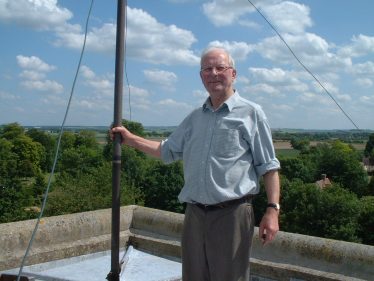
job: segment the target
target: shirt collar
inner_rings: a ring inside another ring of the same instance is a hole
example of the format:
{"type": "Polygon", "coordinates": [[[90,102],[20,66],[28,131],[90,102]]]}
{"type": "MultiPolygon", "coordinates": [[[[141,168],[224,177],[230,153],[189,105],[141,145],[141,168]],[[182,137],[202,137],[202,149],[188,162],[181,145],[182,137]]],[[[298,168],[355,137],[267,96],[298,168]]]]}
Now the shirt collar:
{"type": "MultiPolygon", "coordinates": [[[[230,112],[231,112],[235,105],[239,97],[238,91],[234,90],[234,94],[227,99],[223,104],[221,107],[222,109],[225,105],[227,107],[230,112]]],[[[209,109],[213,111],[212,105],[211,104],[210,97],[208,97],[205,101],[203,105],[203,110],[205,110],[209,109]]]]}

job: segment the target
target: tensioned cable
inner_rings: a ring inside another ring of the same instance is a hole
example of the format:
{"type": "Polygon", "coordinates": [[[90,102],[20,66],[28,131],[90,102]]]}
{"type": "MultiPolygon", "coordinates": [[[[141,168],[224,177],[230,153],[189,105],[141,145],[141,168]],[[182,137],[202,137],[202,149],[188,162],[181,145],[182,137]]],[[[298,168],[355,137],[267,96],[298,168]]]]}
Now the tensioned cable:
{"type": "Polygon", "coordinates": [[[92,0],[89,9],[88,14],[85,25],[85,29],[84,40],[79,60],[77,68],[73,82],[66,110],[63,121],[61,125],[56,149],[55,154],[54,160],[51,172],[49,178],[47,186],[42,204],[41,210],[39,215],[34,229],[30,240],[24,256],[22,260],[21,264],[17,278],[17,281],[21,280],[20,279],[25,262],[35,237],[41,219],[43,215],[46,204],[49,191],[52,179],[55,169],[57,161],[61,140],[64,129],[65,123],[67,118],[71,103],[74,91],[75,86],[80,68],[85,48],[88,28],[88,24],[91,13],[94,0],[92,0]]]}
{"type": "Polygon", "coordinates": [[[247,0],[255,9],[269,25],[276,33],[286,46],[294,57],[298,62],[315,80],[323,89],[334,102],[343,113],[349,120],[354,126],[355,128],[359,130],[359,128],[352,119],[344,110],[339,104],[329,91],[328,91],[314,74],[305,66],[293,51],[286,41],[285,40],[277,30],[271,23],[261,12],[250,0],[247,0]]]}
{"type": "Polygon", "coordinates": [[[129,112],[129,119],[131,122],[132,118],[132,114],[131,99],[131,90],[129,81],[127,73],[127,66],[126,61],[127,61],[126,57],[127,53],[126,55],[127,46],[126,48],[127,38],[127,7],[125,7],[125,24],[124,43],[125,46],[124,51],[124,58],[125,56],[124,63],[124,69],[126,80],[128,87],[128,94],[129,112]]]}

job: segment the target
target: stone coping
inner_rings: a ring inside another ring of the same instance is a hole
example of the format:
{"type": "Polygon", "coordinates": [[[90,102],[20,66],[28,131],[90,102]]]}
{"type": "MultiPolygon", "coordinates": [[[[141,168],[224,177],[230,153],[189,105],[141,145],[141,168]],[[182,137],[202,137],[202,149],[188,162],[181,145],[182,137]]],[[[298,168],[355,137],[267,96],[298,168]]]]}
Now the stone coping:
{"type": "MultiPolygon", "coordinates": [[[[251,259],[251,269],[254,274],[279,280],[289,280],[295,278],[306,280],[370,280],[374,274],[374,246],[365,245],[284,232],[280,231],[272,243],[263,247],[258,237],[258,231],[256,228],[253,243],[251,259]]],[[[108,250],[111,245],[111,209],[43,218],[40,224],[26,263],[28,265],[108,250]]],[[[137,248],[162,256],[180,259],[180,239],[184,215],[138,206],[126,206],[121,208],[121,218],[120,235],[121,245],[130,244],[137,248]]],[[[0,224],[0,271],[18,267],[26,250],[32,232],[35,226],[36,220],[29,220],[10,223],[0,224]]]]}

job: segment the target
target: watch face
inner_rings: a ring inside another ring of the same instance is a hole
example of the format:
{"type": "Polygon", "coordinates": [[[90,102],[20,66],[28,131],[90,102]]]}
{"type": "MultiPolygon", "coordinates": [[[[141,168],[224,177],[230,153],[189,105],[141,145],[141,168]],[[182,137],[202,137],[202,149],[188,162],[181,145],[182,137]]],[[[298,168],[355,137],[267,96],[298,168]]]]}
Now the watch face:
{"type": "Polygon", "coordinates": [[[275,210],[280,210],[280,205],[277,203],[269,203],[268,202],[267,207],[271,207],[277,209],[275,210]]]}

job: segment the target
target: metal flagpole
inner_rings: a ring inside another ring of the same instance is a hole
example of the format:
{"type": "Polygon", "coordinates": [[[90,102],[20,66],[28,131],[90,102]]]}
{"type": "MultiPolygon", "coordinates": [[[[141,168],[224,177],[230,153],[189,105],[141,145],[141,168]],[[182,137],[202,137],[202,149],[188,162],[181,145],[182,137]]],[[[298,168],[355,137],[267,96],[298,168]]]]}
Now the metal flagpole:
{"type": "MultiPolygon", "coordinates": [[[[107,276],[107,280],[112,281],[119,281],[120,273],[119,251],[120,241],[119,235],[120,231],[120,185],[121,163],[121,137],[119,133],[114,134],[113,150],[112,173],[112,224],[111,231],[112,229],[111,240],[111,270],[107,276]]],[[[117,15],[116,49],[115,70],[114,104],[114,119],[113,126],[122,126],[122,106],[123,84],[124,54],[124,50],[125,28],[124,28],[126,12],[127,2],[126,0],[118,0],[117,15]]]]}

